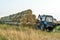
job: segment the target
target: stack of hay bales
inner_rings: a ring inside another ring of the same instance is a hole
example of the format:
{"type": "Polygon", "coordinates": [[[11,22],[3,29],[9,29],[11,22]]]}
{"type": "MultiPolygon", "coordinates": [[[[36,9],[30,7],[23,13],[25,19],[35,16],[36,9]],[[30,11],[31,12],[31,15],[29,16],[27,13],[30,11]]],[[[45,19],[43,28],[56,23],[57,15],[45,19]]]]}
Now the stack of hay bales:
{"type": "Polygon", "coordinates": [[[15,14],[10,15],[6,17],[2,17],[1,20],[3,21],[7,20],[5,21],[9,23],[12,22],[15,24],[15,22],[21,24],[26,24],[24,25],[29,24],[30,25],[31,24],[35,24],[36,22],[36,18],[35,20],[36,16],[32,14],[32,10],[29,9],[21,12],[19,12],[15,14]]]}
{"type": "Polygon", "coordinates": [[[15,14],[13,19],[11,19],[15,22],[22,22],[21,19],[23,18],[24,19],[26,15],[30,14],[28,15],[32,14],[32,11],[29,9],[21,12],[17,12],[19,13],[15,14]]]}
{"type": "Polygon", "coordinates": [[[36,24],[36,16],[32,14],[32,11],[30,9],[25,11],[25,15],[22,16],[21,20],[20,20],[23,25],[32,25],[36,24]]]}

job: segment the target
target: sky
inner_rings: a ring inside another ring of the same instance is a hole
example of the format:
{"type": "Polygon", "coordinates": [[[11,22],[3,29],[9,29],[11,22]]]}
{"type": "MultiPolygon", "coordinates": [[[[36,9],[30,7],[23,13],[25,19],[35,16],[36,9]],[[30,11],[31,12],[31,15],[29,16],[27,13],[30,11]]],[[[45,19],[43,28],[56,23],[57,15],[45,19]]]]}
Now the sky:
{"type": "Polygon", "coordinates": [[[30,9],[34,12],[32,13],[36,15],[36,18],[39,14],[42,15],[51,15],[58,20],[60,20],[60,0],[0,0],[0,17],[6,16],[17,13],[18,12],[20,12],[24,10],[30,9]]]}

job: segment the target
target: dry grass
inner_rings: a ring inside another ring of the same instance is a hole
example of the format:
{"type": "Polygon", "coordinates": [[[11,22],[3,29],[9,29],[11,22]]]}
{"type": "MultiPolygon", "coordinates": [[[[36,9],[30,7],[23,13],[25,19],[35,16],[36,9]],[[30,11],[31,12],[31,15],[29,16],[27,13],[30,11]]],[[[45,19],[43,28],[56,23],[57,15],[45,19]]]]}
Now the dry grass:
{"type": "Polygon", "coordinates": [[[50,33],[43,31],[38,30],[27,27],[26,27],[22,28],[24,27],[19,27],[19,30],[15,30],[17,29],[13,27],[11,28],[5,28],[5,29],[3,28],[7,25],[0,25],[0,36],[1,34],[0,39],[3,40],[60,40],[60,33],[54,33],[50,32],[50,33]],[[1,28],[1,26],[2,26],[2,27],[1,28]]]}

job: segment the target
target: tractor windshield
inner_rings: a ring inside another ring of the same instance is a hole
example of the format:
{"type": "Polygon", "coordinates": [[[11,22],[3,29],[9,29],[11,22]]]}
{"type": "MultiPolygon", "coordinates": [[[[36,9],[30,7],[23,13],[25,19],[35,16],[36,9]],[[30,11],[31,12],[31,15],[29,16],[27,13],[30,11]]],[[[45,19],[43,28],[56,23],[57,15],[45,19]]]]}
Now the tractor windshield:
{"type": "Polygon", "coordinates": [[[48,22],[52,22],[53,18],[52,20],[52,17],[46,17],[46,21],[48,22]]]}

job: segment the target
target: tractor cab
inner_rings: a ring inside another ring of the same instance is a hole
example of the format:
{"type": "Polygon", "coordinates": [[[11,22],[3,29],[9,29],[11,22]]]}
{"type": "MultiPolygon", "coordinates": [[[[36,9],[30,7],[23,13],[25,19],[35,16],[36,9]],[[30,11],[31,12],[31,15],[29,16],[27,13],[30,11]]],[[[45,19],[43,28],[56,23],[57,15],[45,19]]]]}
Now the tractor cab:
{"type": "Polygon", "coordinates": [[[42,15],[41,18],[41,22],[45,24],[45,25],[49,24],[49,25],[53,23],[53,17],[49,15],[42,15]]]}
{"type": "Polygon", "coordinates": [[[38,18],[41,20],[39,20],[40,24],[38,27],[39,28],[42,30],[43,30],[47,29],[45,30],[50,31],[54,28],[53,20],[53,16],[49,15],[44,15],[40,16],[39,14],[38,18]]]}

